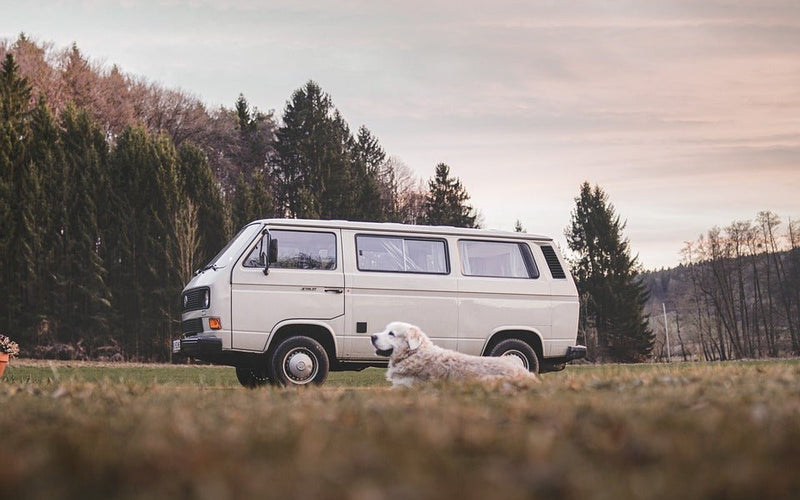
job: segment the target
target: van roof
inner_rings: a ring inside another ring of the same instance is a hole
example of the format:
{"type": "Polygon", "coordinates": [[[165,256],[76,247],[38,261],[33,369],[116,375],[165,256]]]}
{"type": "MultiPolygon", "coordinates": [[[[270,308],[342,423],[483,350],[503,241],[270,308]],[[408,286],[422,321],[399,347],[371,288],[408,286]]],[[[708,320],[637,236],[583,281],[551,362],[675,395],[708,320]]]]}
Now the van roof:
{"type": "Polygon", "coordinates": [[[544,241],[554,241],[551,237],[534,234],[486,229],[461,228],[449,226],[433,226],[392,223],[359,222],[340,220],[285,219],[263,219],[255,222],[265,223],[271,226],[283,226],[350,229],[351,230],[363,230],[383,232],[465,236],[475,238],[485,237],[500,238],[507,238],[544,241]]]}

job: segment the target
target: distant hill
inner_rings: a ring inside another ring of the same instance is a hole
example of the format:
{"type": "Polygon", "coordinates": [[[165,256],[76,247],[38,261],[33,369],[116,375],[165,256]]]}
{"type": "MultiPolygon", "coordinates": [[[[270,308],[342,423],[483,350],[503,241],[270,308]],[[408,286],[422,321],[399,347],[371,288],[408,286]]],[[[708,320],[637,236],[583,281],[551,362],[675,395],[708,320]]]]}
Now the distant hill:
{"type": "Polygon", "coordinates": [[[647,308],[651,316],[651,325],[658,338],[654,352],[657,358],[663,359],[667,356],[665,330],[664,308],[667,314],[666,325],[669,331],[671,356],[676,359],[730,359],[772,357],[798,355],[798,319],[800,315],[800,247],[774,253],[766,251],[753,255],[742,255],[738,257],[716,257],[699,263],[643,273],[640,277],[652,293],[647,308]]]}

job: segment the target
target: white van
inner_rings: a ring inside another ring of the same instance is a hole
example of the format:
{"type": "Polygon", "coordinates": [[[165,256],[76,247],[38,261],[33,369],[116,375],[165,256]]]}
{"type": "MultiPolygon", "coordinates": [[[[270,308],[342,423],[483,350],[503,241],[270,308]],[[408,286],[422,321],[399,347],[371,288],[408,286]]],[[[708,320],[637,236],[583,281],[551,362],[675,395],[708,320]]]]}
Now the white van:
{"type": "Polygon", "coordinates": [[[560,370],[570,360],[585,357],[586,349],[576,344],[579,304],[577,289],[551,238],[529,234],[457,228],[378,223],[284,219],[266,219],[247,224],[208,265],[199,270],[182,292],[182,337],[173,341],[173,352],[216,363],[235,366],[239,381],[248,388],[268,383],[283,385],[322,384],[331,370],[359,370],[369,366],[385,366],[388,360],[376,354],[369,337],[394,320],[419,325],[437,345],[475,355],[515,355],[533,372],[560,370]]]}

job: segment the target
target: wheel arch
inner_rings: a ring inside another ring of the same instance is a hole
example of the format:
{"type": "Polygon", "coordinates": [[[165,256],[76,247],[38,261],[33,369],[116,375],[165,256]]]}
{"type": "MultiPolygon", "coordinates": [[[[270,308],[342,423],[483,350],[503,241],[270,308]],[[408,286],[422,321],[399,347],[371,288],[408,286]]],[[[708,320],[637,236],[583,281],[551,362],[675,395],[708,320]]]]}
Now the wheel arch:
{"type": "Polygon", "coordinates": [[[517,339],[526,342],[534,351],[539,359],[540,365],[544,358],[543,341],[540,333],[530,329],[515,327],[508,327],[496,330],[488,339],[481,354],[485,356],[489,354],[494,347],[504,340],[513,339],[517,339]]]}
{"type": "Polygon", "coordinates": [[[271,335],[264,352],[266,355],[270,355],[277,347],[282,342],[288,338],[295,336],[303,336],[311,338],[320,343],[324,348],[332,366],[337,363],[335,333],[325,324],[306,321],[284,324],[278,327],[275,332],[271,335]]]}

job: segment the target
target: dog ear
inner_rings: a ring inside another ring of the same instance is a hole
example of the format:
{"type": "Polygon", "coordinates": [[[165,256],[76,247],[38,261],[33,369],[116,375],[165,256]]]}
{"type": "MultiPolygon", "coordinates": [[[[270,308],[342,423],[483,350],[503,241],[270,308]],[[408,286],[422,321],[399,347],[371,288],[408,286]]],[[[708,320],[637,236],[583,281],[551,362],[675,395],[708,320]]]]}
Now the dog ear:
{"type": "Polygon", "coordinates": [[[422,343],[422,339],[421,332],[418,327],[411,326],[407,331],[407,340],[409,347],[409,349],[414,350],[418,348],[422,343]]]}

